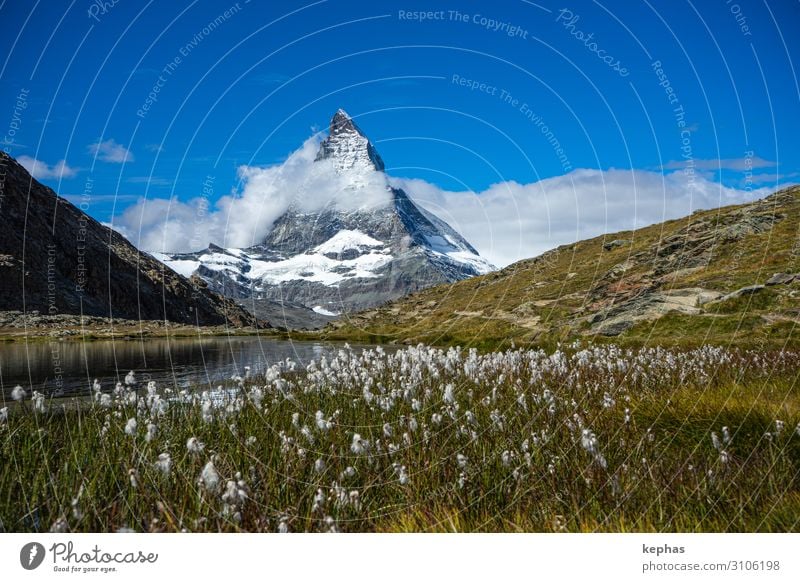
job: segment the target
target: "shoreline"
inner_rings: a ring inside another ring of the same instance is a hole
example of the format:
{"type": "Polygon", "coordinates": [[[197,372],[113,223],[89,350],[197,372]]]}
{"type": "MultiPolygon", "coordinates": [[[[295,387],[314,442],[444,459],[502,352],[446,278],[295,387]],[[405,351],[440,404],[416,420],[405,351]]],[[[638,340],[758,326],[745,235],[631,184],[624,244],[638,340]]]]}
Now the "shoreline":
{"type": "Polygon", "coordinates": [[[91,316],[69,315],[41,315],[35,312],[26,315],[19,312],[0,312],[0,342],[37,341],[67,341],[128,340],[147,338],[173,337],[178,338],[232,336],[249,336],[260,335],[279,338],[286,337],[291,332],[271,327],[234,327],[229,325],[203,326],[185,324],[162,320],[131,320],[91,316]]]}

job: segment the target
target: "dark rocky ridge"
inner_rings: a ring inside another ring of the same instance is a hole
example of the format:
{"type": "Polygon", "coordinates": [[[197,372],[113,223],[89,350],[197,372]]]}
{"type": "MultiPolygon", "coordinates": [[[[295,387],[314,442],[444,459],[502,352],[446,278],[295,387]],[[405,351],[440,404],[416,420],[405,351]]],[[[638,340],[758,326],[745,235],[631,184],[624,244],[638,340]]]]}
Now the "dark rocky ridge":
{"type": "Polygon", "coordinates": [[[13,158],[0,151],[0,311],[37,311],[43,314],[79,314],[135,320],[166,320],[184,324],[250,326],[258,324],[256,319],[233,301],[209,290],[206,282],[199,278],[190,281],[145,253],[141,253],[121,235],[98,222],[36,180],[13,158]]]}

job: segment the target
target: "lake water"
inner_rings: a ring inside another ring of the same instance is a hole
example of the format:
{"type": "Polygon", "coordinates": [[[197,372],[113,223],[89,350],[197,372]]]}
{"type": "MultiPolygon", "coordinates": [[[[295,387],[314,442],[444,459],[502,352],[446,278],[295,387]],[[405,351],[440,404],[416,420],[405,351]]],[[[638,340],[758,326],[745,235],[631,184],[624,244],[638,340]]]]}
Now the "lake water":
{"type": "MultiPolygon", "coordinates": [[[[13,387],[20,384],[30,393],[33,389],[52,396],[87,394],[94,378],[98,378],[105,389],[109,390],[131,370],[135,371],[138,381],[154,380],[162,387],[183,388],[192,385],[202,388],[214,388],[235,374],[245,375],[245,366],[251,367],[251,373],[257,373],[289,357],[304,367],[311,360],[338,351],[343,345],[337,344],[268,339],[257,337],[211,337],[174,339],[154,338],[139,340],[91,341],[87,342],[64,341],[0,343],[0,386],[4,400],[8,400],[13,387]]],[[[354,349],[362,350],[369,346],[353,346],[354,349]]]]}

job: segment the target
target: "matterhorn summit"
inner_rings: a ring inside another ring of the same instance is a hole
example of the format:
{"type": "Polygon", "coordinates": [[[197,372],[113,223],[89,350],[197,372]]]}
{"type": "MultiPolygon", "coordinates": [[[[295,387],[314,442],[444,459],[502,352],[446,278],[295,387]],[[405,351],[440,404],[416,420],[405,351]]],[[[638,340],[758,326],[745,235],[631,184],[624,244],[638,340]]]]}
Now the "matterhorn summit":
{"type": "Polygon", "coordinates": [[[384,163],[372,144],[369,140],[344,110],[339,109],[331,119],[329,136],[322,142],[316,160],[328,159],[332,160],[338,172],[357,174],[384,170],[384,163]]]}
{"type": "Polygon", "coordinates": [[[224,248],[214,245],[200,252],[156,256],[180,273],[200,276],[213,290],[234,298],[261,317],[277,304],[308,309],[329,316],[365,309],[434,285],[452,282],[495,270],[463,237],[442,220],[416,205],[402,189],[392,187],[384,173],[384,163],[373,144],[345,111],[339,109],[332,118],[328,136],[322,141],[310,171],[328,177],[324,183],[331,200],[321,207],[309,208],[303,203],[309,192],[298,192],[286,211],[276,219],[263,242],[244,249],[224,248]]]}

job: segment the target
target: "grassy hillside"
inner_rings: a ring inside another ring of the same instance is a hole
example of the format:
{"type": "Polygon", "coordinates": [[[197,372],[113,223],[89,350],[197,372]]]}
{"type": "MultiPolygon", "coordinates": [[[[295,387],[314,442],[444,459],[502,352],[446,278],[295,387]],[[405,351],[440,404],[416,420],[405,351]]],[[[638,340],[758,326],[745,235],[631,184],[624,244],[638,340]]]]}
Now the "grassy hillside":
{"type": "Polygon", "coordinates": [[[429,289],[330,325],[323,333],[325,338],[402,343],[457,344],[496,348],[513,342],[518,345],[549,345],[576,338],[590,338],[601,341],[612,338],[615,343],[658,343],[674,345],[696,345],[704,342],[775,347],[800,345],[800,187],[790,188],[757,202],[708,211],[698,211],[688,217],[566,245],[488,275],[429,289]]]}

